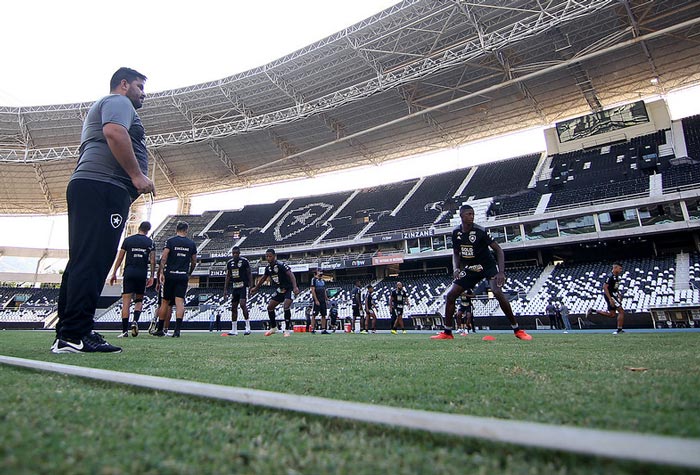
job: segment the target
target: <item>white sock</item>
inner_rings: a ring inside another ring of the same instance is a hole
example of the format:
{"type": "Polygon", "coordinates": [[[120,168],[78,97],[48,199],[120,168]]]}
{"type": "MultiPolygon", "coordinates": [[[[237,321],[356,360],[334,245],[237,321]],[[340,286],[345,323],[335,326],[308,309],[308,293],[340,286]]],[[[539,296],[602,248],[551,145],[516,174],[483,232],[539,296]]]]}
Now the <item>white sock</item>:
{"type": "Polygon", "coordinates": [[[245,327],[246,331],[250,331],[250,322],[249,320],[245,320],[245,327]]]}

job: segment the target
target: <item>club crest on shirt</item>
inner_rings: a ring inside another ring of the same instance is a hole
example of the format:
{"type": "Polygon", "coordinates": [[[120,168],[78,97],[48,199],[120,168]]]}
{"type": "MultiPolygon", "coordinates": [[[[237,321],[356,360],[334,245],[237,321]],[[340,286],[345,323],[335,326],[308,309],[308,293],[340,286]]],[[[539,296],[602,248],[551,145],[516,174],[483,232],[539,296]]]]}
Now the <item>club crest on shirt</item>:
{"type": "Polygon", "coordinates": [[[110,222],[113,228],[116,229],[122,224],[123,219],[121,215],[114,213],[116,214],[112,214],[110,218],[110,222]]]}
{"type": "Polygon", "coordinates": [[[277,241],[283,241],[317,224],[328,215],[333,208],[333,205],[326,203],[319,202],[309,204],[289,211],[279,220],[273,231],[273,235],[277,241]]]}
{"type": "Polygon", "coordinates": [[[477,239],[476,234],[477,233],[473,232],[474,231],[470,232],[468,238],[469,242],[473,244],[476,240],[477,239]]]}

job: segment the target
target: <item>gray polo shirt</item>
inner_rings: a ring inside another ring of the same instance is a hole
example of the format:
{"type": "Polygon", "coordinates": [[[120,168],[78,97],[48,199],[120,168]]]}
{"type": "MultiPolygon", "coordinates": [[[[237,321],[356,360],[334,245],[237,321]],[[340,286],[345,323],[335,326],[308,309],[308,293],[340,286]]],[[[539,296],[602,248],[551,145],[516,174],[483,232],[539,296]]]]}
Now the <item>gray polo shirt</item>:
{"type": "Polygon", "coordinates": [[[146,176],[148,172],[148,160],[144,127],[130,100],[125,96],[117,94],[111,94],[95,102],[89,110],[82,129],[79,161],[71,179],[85,179],[111,183],[128,191],[134,201],[139,195],[128,175],[117,161],[110,149],[103,133],[103,125],[110,123],[121,125],[127,130],[131,139],[133,149],[140,169],[146,176]]]}

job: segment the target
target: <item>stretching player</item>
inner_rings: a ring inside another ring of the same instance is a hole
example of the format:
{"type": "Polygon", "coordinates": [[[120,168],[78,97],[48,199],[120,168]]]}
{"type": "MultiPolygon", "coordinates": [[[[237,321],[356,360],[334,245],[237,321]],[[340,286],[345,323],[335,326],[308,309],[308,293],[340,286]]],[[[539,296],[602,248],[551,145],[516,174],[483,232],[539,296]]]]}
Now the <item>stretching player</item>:
{"type": "Polygon", "coordinates": [[[251,335],[249,316],[247,305],[247,300],[248,288],[253,279],[249,261],[245,258],[240,256],[240,250],[238,246],[232,247],[232,258],[226,263],[227,271],[224,288],[224,298],[227,297],[229,282],[232,282],[233,287],[231,295],[232,297],[232,304],[231,308],[232,316],[232,331],[226,334],[229,336],[238,336],[238,305],[241,308],[245,322],[245,330],[244,335],[251,335]]]}
{"type": "Polygon", "coordinates": [[[275,310],[278,305],[283,302],[285,324],[286,328],[284,334],[285,338],[289,336],[292,329],[291,314],[292,294],[299,295],[296,279],[290,267],[285,263],[277,260],[275,249],[267,249],[265,256],[268,263],[265,269],[265,274],[260,278],[255,286],[250,289],[250,295],[255,294],[263,283],[270,278],[273,284],[278,286],[276,292],[272,297],[268,304],[267,309],[269,318],[270,328],[265,334],[265,336],[270,336],[277,332],[277,326],[275,314],[275,310]]]}
{"type": "Polygon", "coordinates": [[[445,311],[445,330],[430,339],[453,339],[454,317],[456,300],[467,288],[474,288],[482,279],[489,279],[490,287],[502,310],[510,322],[516,338],[530,341],[532,337],[519,327],[509,302],[501,289],[505,282],[504,265],[504,254],[502,248],[495,242],[484,228],[474,224],[474,209],[469,205],[462,205],[460,209],[461,225],[452,232],[454,281],[446,296],[445,311]],[[496,261],[490,251],[489,247],[496,253],[496,261]]]}
{"type": "Polygon", "coordinates": [[[624,317],[624,310],[622,306],[622,295],[619,286],[620,282],[620,278],[623,268],[621,263],[614,263],[611,272],[603,286],[603,291],[605,299],[607,303],[608,311],[604,311],[589,309],[586,315],[588,319],[594,313],[607,317],[617,319],[617,329],[612,333],[615,335],[625,333],[623,329],[624,317]]]}
{"type": "Polygon", "coordinates": [[[147,235],[151,228],[151,222],[145,221],[139,224],[138,233],[126,238],[123,242],[113,269],[109,285],[114,285],[116,281],[116,274],[126,256],[125,268],[123,272],[122,293],[122,330],[118,338],[128,337],[129,311],[133,297],[134,307],[134,316],[130,331],[135,338],[138,334],[138,322],[142,311],[145,288],[153,286],[156,264],[154,243],[147,235]],[[150,276],[147,280],[149,266],[150,264],[150,276]]]}

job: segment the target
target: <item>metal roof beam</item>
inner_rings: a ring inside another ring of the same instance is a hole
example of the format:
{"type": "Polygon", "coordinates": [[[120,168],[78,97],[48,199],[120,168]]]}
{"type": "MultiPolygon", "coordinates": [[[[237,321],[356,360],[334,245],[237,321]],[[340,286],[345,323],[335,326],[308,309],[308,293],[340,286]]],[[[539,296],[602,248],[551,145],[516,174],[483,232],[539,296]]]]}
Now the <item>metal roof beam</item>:
{"type": "Polygon", "coordinates": [[[238,181],[245,185],[249,185],[250,181],[246,178],[241,176],[239,168],[230,158],[223,148],[214,140],[210,140],[206,142],[210,148],[216,155],[219,159],[226,167],[232,175],[238,179],[238,181]]]}
{"type": "Polygon", "coordinates": [[[42,167],[39,163],[32,163],[38,182],[49,209],[50,214],[54,214],[56,212],[56,208],[55,203],[44,175],[42,167]]]}
{"type": "Polygon", "coordinates": [[[147,149],[154,162],[154,165],[158,167],[175,194],[180,198],[184,195],[179,191],[174,174],[170,169],[160,153],[157,149],[147,149]]]}

